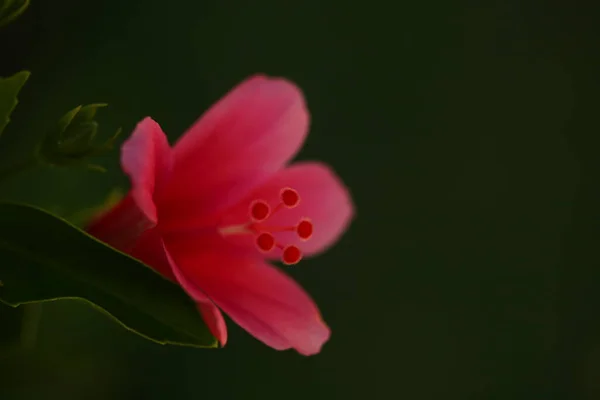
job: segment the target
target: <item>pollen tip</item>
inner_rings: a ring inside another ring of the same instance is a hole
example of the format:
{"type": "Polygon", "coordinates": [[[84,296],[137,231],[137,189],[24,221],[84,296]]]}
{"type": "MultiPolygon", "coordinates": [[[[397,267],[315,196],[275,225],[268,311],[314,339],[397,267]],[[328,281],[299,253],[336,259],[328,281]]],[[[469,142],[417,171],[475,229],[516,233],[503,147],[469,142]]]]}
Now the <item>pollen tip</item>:
{"type": "Polygon", "coordinates": [[[282,189],[280,193],[280,197],[282,202],[287,208],[291,208],[295,207],[299,204],[300,200],[300,197],[297,191],[291,188],[287,187],[282,189]]]}
{"type": "Polygon", "coordinates": [[[259,234],[256,238],[256,245],[260,251],[264,252],[268,252],[272,250],[275,246],[276,244],[275,239],[272,234],[271,234],[267,232],[264,232],[259,234]]]}
{"type": "Polygon", "coordinates": [[[256,200],[251,203],[250,209],[250,215],[252,220],[256,222],[261,222],[267,219],[271,212],[270,206],[265,201],[261,200],[256,200]]]}
{"type": "Polygon", "coordinates": [[[296,228],[296,232],[299,238],[305,241],[309,239],[312,236],[314,227],[312,223],[309,219],[306,218],[301,220],[298,224],[296,228]]]}
{"type": "Polygon", "coordinates": [[[291,245],[289,246],[288,246],[283,249],[282,260],[284,264],[289,265],[293,265],[298,263],[302,258],[302,252],[297,246],[291,245]]]}

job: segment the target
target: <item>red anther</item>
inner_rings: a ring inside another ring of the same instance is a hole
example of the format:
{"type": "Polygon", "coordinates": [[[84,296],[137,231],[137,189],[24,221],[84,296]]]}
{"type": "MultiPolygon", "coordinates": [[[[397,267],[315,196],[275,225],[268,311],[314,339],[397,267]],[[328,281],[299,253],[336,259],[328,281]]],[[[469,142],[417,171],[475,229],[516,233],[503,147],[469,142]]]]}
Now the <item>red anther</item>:
{"type": "Polygon", "coordinates": [[[280,195],[281,200],[284,205],[288,208],[292,208],[297,206],[300,201],[300,197],[297,191],[291,188],[285,188],[281,190],[280,195]]]}
{"type": "Polygon", "coordinates": [[[282,260],[286,265],[291,265],[296,264],[301,260],[302,256],[301,250],[297,247],[293,245],[289,245],[291,246],[288,246],[283,249],[282,260]]]}
{"type": "Polygon", "coordinates": [[[259,234],[256,238],[256,244],[259,249],[260,250],[264,252],[268,252],[272,250],[275,246],[276,244],[274,236],[272,234],[265,232],[259,234]]]}
{"type": "Polygon", "coordinates": [[[260,200],[255,200],[252,204],[250,208],[250,214],[252,219],[256,222],[261,222],[267,219],[271,212],[270,206],[264,201],[260,200]]]}
{"type": "Polygon", "coordinates": [[[302,219],[299,223],[296,228],[296,231],[299,237],[303,240],[307,240],[312,236],[313,230],[313,225],[311,221],[307,219],[302,219]]]}

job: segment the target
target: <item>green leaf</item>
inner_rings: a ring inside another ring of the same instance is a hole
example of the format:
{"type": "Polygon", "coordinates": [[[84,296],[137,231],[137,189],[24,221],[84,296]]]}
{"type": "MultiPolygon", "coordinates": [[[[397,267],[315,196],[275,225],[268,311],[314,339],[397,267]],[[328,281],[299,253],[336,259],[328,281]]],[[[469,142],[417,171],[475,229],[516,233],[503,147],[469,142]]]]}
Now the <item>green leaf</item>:
{"type": "Polygon", "coordinates": [[[30,75],[29,71],[22,71],[8,78],[0,78],[0,136],[10,121],[10,115],[18,103],[17,96],[18,94],[30,75]]]}
{"type": "Polygon", "coordinates": [[[167,280],[140,262],[109,247],[68,223],[44,211],[28,206],[5,203],[0,203],[0,301],[12,306],[35,302],[66,299],[86,301],[115,319],[128,329],[156,342],[198,347],[216,347],[217,343],[200,316],[193,301],[175,284],[167,280]]]}
{"type": "Polygon", "coordinates": [[[4,26],[11,22],[23,13],[27,8],[29,6],[30,0],[0,0],[0,27],[4,26]]]}

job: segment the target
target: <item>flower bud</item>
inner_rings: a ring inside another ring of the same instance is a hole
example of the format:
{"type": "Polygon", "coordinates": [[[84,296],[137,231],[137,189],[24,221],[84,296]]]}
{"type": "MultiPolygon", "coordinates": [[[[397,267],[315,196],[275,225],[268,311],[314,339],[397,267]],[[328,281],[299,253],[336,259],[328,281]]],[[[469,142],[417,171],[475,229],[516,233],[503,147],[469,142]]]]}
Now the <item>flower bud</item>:
{"type": "MultiPolygon", "coordinates": [[[[39,154],[46,163],[57,166],[67,166],[81,164],[85,162],[87,158],[100,155],[111,149],[115,140],[120,133],[120,129],[111,137],[102,143],[96,144],[95,140],[98,129],[98,124],[94,119],[98,108],[105,107],[107,104],[92,104],[84,106],[79,106],[68,112],[60,119],[56,127],[46,136],[41,145],[39,150],[39,154]]],[[[87,166],[94,169],[103,169],[97,166],[88,164],[87,166]]]]}

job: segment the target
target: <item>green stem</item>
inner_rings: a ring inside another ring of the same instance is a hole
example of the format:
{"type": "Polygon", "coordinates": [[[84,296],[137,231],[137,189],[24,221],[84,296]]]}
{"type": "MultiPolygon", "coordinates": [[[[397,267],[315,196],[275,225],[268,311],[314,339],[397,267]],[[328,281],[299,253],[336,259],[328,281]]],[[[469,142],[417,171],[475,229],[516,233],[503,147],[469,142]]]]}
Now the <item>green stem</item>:
{"type": "Polygon", "coordinates": [[[21,328],[21,345],[26,350],[33,350],[37,341],[38,332],[42,315],[43,308],[42,303],[33,303],[24,305],[24,312],[21,328]]]}

